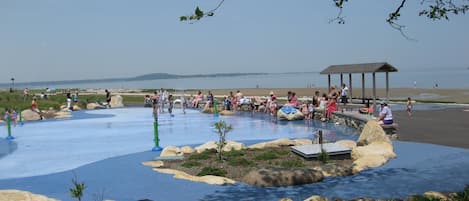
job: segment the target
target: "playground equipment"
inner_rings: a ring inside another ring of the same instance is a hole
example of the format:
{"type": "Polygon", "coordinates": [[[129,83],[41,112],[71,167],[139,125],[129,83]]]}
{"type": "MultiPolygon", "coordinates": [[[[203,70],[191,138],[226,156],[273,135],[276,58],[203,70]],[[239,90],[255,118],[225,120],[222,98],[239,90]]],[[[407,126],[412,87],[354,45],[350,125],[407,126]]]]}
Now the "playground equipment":
{"type": "Polygon", "coordinates": [[[6,121],[7,125],[7,128],[8,136],[4,139],[9,140],[13,140],[14,138],[11,134],[11,117],[9,116],[7,116],[6,121]]]}
{"type": "MultiPolygon", "coordinates": [[[[157,151],[162,151],[162,147],[159,146],[159,142],[158,127],[158,115],[157,113],[153,113],[154,117],[155,120],[153,124],[154,130],[154,141],[155,145],[152,149],[152,151],[156,152],[157,151]]],[[[154,109],[155,111],[155,108],[154,109]]],[[[157,108],[156,109],[157,111],[157,108]]]]}

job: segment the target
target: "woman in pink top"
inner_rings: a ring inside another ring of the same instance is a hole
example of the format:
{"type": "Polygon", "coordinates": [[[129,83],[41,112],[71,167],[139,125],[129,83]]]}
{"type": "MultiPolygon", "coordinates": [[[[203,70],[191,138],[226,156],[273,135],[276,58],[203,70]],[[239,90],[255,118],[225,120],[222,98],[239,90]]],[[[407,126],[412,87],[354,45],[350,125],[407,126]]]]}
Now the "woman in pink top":
{"type": "Polygon", "coordinates": [[[337,110],[336,103],[336,99],[332,97],[330,97],[326,107],[327,109],[326,118],[330,119],[332,112],[338,111],[337,110]]]}
{"type": "Polygon", "coordinates": [[[296,97],[296,93],[294,92],[292,92],[292,96],[290,101],[290,105],[296,108],[297,106],[298,108],[298,98],[296,97]]]}

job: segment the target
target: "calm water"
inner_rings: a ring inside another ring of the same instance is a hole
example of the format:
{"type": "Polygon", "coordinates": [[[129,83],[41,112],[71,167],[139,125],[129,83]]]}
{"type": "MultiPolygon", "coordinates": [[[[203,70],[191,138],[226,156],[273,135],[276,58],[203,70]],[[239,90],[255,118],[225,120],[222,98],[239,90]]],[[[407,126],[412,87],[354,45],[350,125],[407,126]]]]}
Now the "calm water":
{"type": "MultiPolygon", "coordinates": [[[[73,88],[77,87],[82,88],[119,88],[126,89],[149,88],[161,88],[192,89],[196,88],[200,89],[247,88],[254,88],[258,87],[265,88],[300,88],[313,86],[314,87],[322,87],[327,86],[327,75],[321,75],[318,73],[285,73],[282,74],[256,75],[233,77],[196,78],[174,79],[148,80],[144,81],[112,82],[71,84],[50,86],[46,84],[38,85],[22,86],[20,87],[41,88],[73,88]]],[[[433,88],[437,83],[439,88],[469,88],[469,82],[466,81],[469,76],[469,70],[465,69],[428,69],[416,71],[402,71],[394,73],[390,73],[390,87],[409,88],[417,87],[420,88],[433,88]]],[[[385,73],[377,73],[377,87],[385,88],[385,73]]],[[[361,74],[353,74],[352,79],[354,86],[361,86],[361,74]]],[[[365,77],[366,87],[372,87],[372,77],[370,73],[365,77]]],[[[340,79],[339,74],[332,76],[332,85],[339,85],[340,79]]],[[[348,84],[348,75],[344,75],[344,81],[348,84]]]]}

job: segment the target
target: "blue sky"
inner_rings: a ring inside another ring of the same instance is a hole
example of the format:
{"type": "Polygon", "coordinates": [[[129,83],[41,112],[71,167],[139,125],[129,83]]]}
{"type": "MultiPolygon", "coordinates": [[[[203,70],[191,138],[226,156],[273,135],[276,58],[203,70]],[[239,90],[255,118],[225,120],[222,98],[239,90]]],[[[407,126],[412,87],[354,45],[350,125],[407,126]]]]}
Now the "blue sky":
{"type": "Polygon", "coordinates": [[[212,0],[196,1],[120,0],[1,0],[0,7],[0,83],[8,82],[12,76],[19,82],[98,78],[127,77],[159,72],[179,74],[253,72],[319,71],[328,66],[334,64],[386,61],[404,71],[421,70],[431,68],[465,68],[469,66],[469,32],[469,15],[455,16],[448,21],[432,21],[418,15],[420,1],[410,1],[404,9],[400,23],[407,25],[407,34],[419,41],[413,42],[405,39],[385,22],[388,13],[398,6],[398,1],[372,0],[353,1],[347,4],[343,14],[346,18],[346,25],[328,24],[329,19],[335,17],[337,11],[331,0],[312,1],[308,0],[287,1],[273,0],[227,0],[214,16],[193,24],[178,21],[178,16],[192,13],[196,5],[207,11],[219,2],[212,0]]]}

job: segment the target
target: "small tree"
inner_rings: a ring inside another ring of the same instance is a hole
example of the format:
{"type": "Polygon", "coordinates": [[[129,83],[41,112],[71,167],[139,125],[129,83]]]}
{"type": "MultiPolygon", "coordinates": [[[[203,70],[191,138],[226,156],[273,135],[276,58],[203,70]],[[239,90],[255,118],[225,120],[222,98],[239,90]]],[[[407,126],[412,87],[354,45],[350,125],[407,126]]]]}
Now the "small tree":
{"type": "Polygon", "coordinates": [[[81,201],[81,199],[83,195],[84,190],[86,187],[84,183],[85,182],[81,182],[81,183],[77,181],[77,177],[75,174],[73,180],[72,178],[73,187],[69,189],[71,197],[75,198],[79,201],[81,201]]]}
{"type": "Polygon", "coordinates": [[[226,138],[226,134],[232,130],[232,126],[227,124],[226,123],[225,121],[221,120],[218,122],[216,122],[214,123],[215,131],[218,135],[219,136],[219,140],[217,144],[218,145],[217,148],[219,160],[222,160],[222,155],[223,149],[226,143],[225,136],[226,138]]]}

